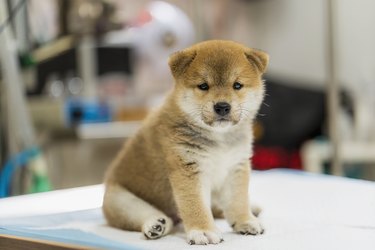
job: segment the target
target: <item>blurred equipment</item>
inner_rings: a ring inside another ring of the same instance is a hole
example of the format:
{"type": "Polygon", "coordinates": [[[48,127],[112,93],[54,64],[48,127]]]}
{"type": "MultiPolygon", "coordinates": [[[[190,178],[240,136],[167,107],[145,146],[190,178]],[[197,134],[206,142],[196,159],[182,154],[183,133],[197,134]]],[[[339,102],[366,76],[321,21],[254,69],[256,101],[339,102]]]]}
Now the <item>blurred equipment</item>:
{"type": "Polygon", "coordinates": [[[126,40],[134,46],[136,53],[136,65],[138,74],[135,77],[136,86],[135,93],[140,99],[140,101],[150,107],[157,105],[161,102],[160,100],[170,88],[173,81],[169,73],[168,60],[169,55],[190,45],[195,41],[195,33],[193,25],[188,16],[179,8],[169,3],[161,1],[151,1],[138,15],[125,30],[121,31],[112,32],[108,34],[105,40],[108,44],[116,45],[123,44],[126,40]]]}
{"type": "MultiPolygon", "coordinates": [[[[185,13],[175,6],[165,2],[157,1],[152,1],[147,4],[134,19],[128,20],[121,30],[119,24],[105,22],[101,19],[112,20],[113,6],[108,6],[101,1],[91,1],[82,0],[71,2],[68,7],[69,23],[66,29],[74,34],[62,38],[33,51],[33,56],[37,59],[36,68],[37,81],[35,86],[28,89],[28,93],[34,97],[48,96],[55,107],[57,99],[63,111],[65,120],[64,125],[71,127],[90,122],[90,126],[79,127],[79,136],[85,128],[95,129],[95,123],[140,120],[144,118],[148,109],[157,106],[170,88],[173,81],[170,75],[167,62],[170,54],[186,47],[194,42],[194,33],[193,24],[185,13]],[[99,30],[99,26],[108,28],[99,30]],[[55,50],[59,53],[50,53],[55,50]]],[[[34,101],[30,104],[39,106],[46,101],[40,102],[34,101]]],[[[101,128],[103,124],[97,124],[101,128]]]]}
{"type": "MultiPolygon", "coordinates": [[[[374,175],[366,174],[366,168],[372,168],[375,164],[375,141],[373,127],[375,120],[375,115],[373,109],[373,96],[371,91],[358,95],[359,90],[351,92],[350,99],[350,106],[348,110],[348,104],[342,101],[336,115],[338,124],[338,133],[340,136],[340,144],[338,148],[342,165],[343,174],[350,177],[368,179],[374,179],[374,175]]],[[[304,169],[311,172],[320,173],[326,172],[327,163],[331,163],[334,152],[334,148],[331,141],[317,139],[305,141],[301,151],[304,169]]],[[[344,95],[340,95],[341,100],[349,99],[344,95]]]]}
{"type": "MultiPolygon", "coordinates": [[[[111,115],[104,121],[119,120],[127,120],[131,117],[135,117],[132,110],[137,110],[137,119],[142,119],[145,115],[148,108],[158,105],[171,86],[172,82],[167,62],[170,54],[186,47],[194,42],[194,33],[193,24],[185,13],[175,6],[165,2],[157,1],[152,1],[146,5],[134,19],[128,20],[123,29],[118,29],[121,25],[114,23],[108,23],[114,13],[113,7],[101,1],[92,1],[82,0],[70,2],[68,7],[69,23],[66,28],[74,35],[67,36],[33,51],[32,56],[37,59],[36,68],[37,80],[35,86],[28,89],[29,96],[43,96],[47,95],[53,100],[62,100],[64,104],[64,109],[69,119],[65,124],[71,125],[72,116],[78,122],[80,115],[69,103],[81,103],[88,102],[87,106],[82,104],[80,109],[90,106],[96,100],[98,107],[108,105],[111,115]],[[59,53],[50,53],[55,50],[59,53]]],[[[89,120],[82,120],[83,124],[89,120]]]]}
{"type": "Polygon", "coordinates": [[[338,57],[337,49],[338,45],[337,32],[337,0],[327,0],[327,17],[328,21],[327,34],[327,73],[327,100],[328,128],[328,134],[331,146],[331,173],[335,175],[342,175],[344,174],[342,158],[340,134],[339,133],[338,113],[340,112],[340,105],[339,92],[340,90],[338,76],[338,65],[337,61],[338,57]]]}
{"type": "Polygon", "coordinates": [[[172,53],[189,46],[194,42],[194,31],[193,24],[185,13],[180,9],[175,6],[165,2],[159,1],[153,1],[139,14],[133,25],[132,31],[136,39],[134,40],[137,51],[141,57],[148,60],[157,75],[164,74],[169,74],[169,69],[167,64],[168,58],[172,53]]]}
{"type": "Polygon", "coordinates": [[[302,150],[303,160],[305,168],[308,171],[320,173],[324,172],[326,162],[330,162],[330,173],[337,175],[353,175],[350,177],[364,178],[363,171],[363,167],[368,166],[375,167],[375,146],[374,129],[375,115],[373,108],[375,103],[373,82],[366,82],[359,84],[355,84],[351,87],[353,103],[353,116],[348,119],[347,115],[340,105],[342,101],[342,96],[340,96],[339,71],[339,65],[338,60],[340,56],[338,49],[342,41],[337,38],[339,32],[338,13],[339,1],[333,0],[328,0],[327,5],[328,28],[327,31],[327,57],[328,61],[327,97],[328,131],[329,141],[314,140],[306,142],[302,150]],[[349,169],[354,166],[356,170],[354,175],[349,173],[349,169]]]}
{"type": "Polygon", "coordinates": [[[300,153],[300,149],[303,143],[308,140],[322,135],[322,129],[325,117],[325,96],[324,92],[300,88],[289,86],[285,83],[273,80],[266,80],[266,95],[263,104],[260,109],[255,130],[256,131],[261,131],[257,133],[257,139],[254,148],[254,155],[252,159],[254,168],[262,170],[283,167],[281,168],[303,169],[300,153]]]}
{"type": "Polygon", "coordinates": [[[16,10],[20,9],[25,7],[25,1],[19,1],[11,11],[8,17],[6,0],[0,0],[0,22],[2,25],[0,36],[0,61],[2,72],[2,89],[4,101],[2,104],[3,109],[1,113],[5,125],[3,129],[7,132],[2,134],[7,136],[5,145],[7,146],[6,162],[0,173],[0,198],[8,196],[11,194],[22,193],[29,191],[47,191],[49,187],[48,179],[46,173],[46,165],[41,151],[36,145],[36,140],[33,128],[29,114],[26,108],[26,103],[23,88],[23,82],[20,76],[19,66],[17,60],[17,50],[15,41],[12,36],[9,26],[2,26],[8,24],[17,13],[16,10]],[[26,181],[31,179],[31,185],[25,185],[26,181]],[[19,178],[19,182],[13,182],[14,178],[19,178]]]}

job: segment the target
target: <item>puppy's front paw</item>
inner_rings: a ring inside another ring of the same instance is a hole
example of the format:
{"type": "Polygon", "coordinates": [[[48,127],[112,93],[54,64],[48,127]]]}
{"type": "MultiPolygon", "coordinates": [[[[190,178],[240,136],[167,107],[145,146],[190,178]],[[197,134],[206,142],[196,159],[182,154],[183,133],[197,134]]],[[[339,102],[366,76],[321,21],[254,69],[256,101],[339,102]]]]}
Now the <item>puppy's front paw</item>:
{"type": "Polygon", "coordinates": [[[159,218],[151,219],[144,224],[142,228],[142,231],[144,235],[147,239],[156,239],[168,234],[173,224],[171,219],[169,218],[165,218],[161,217],[159,218]]]}
{"type": "Polygon", "coordinates": [[[194,245],[195,244],[199,245],[216,244],[220,243],[224,241],[220,232],[216,231],[212,231],[206,230],[208,231],[198,230],[190,230],[187,234],[187,240],[190,245],[194,245]]]}
{"type": "Polygon", "coordinates": [[[263,234],[264,232],[264,230],[261,224],[257,218],[252,218],[252,219],[245,222],[240,222],[236,223],[233,225],[232,226],[235,232],[245,235],[254,235],[263,234]]]}

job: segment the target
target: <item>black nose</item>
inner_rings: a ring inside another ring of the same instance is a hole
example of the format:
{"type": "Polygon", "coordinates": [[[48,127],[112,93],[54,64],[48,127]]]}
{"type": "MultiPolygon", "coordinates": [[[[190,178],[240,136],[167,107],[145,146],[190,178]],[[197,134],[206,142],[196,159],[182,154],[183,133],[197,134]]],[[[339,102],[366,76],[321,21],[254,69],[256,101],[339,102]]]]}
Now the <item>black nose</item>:
{"type": "Polygon", "coordinates": [[[219,102],[214,105],[214,109],[215,111],[218,115],[223,116],[227,115],[230,111],[231,107],[230,104],[229,104],[225,102],[219,102]]]}

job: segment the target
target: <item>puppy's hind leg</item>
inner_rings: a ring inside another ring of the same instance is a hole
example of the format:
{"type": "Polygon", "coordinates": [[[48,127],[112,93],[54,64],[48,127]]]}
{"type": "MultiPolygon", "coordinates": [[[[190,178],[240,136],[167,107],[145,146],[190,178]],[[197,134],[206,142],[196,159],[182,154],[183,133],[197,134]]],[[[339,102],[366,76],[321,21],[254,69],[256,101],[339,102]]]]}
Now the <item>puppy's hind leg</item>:
{"type": "Polygon", "coordinates": [[[166,235],[170,232],[173,226],[173,221],[166,215],[145,201],[141,199],[122,186],[115,184],[107,184],[103,202],[103,211],[109,225],[125,230],[140,231],[149,239],[156,239],[166,235]]]}

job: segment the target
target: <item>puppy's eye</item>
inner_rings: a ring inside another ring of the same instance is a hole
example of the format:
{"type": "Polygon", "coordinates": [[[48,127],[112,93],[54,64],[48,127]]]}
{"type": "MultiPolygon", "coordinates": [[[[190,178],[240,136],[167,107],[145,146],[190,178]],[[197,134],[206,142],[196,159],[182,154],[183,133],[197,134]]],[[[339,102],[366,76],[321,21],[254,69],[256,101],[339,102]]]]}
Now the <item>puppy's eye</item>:
{"type": "Polygon", "coordinates": [[[197,86],[200,90],[207,91],[208,91],[209,87],[210,86],[206,83],[203,83],[197,86]]]}
{"type": "Polygon", "coordinates": [[[238,82],[235,82],[233,85],[233,89],[238,90],[242,88],[243,86],[244,85],[238,82]]]}

